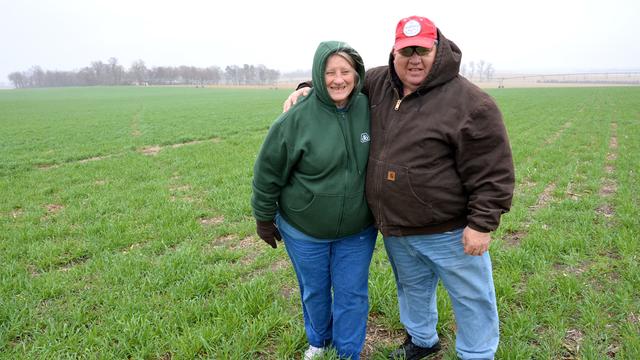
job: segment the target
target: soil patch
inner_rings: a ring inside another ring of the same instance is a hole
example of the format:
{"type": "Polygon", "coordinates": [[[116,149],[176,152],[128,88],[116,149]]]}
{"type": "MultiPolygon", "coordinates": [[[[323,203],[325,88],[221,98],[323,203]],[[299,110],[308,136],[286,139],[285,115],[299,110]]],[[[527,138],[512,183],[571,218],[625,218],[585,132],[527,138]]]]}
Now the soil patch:
{"type": "Polygon", "coordinates": [[[140,150],[141,153],[148,156],[155,156],[163,149],[159,146],[149,146],[151,147],[146,147],[140,150]]]}
{"type": "Polygon", "coordinates": [[[571,329],[566,332],[563,342],[563,347],[566,349],[561,359],[577,359],[582,341],[583,341],[584,335],[582,331],[578,329],[571,329]]]}
{"type": "Polygon", "coordinates": [[[232,242],[236,239],[235,235],[230,234],[228,235],[222,236],[215,239],[207,246],[207,250],[211,251],[223,247],[232,242]]]}
{"type": "Polygon", "coordinates": [[[54,214],[57,213],[63,209],[64,209],[64,206],[57,204],[50,204],[46,205],[47,212],[50,214],[54,214]]]}
{"type": "Polygon", "coordinates": [[[107,155],[103,156],[98,156],[80,160],[77,161],[77,163],[85,163],[102,160],[107,159],[113,156],[114,155],[107,155]]]}
{"type": "Polygon", "coordinates": [[[571,266],[563,264],[557,264],[554,266],[555,270],[565,276],[570,275],[580,275],[588,270],[592,263],[588,261],[585,261],[575,266],[571,266]]]}
{"type": "Polygon", "coordinates": [[[58,268],[59,271],[66,272],[78,265],[80,265],[88,261],[91,258],[87,255],[84,255],[73,259],[62,265],[58,268]]]}
{"type": "Polygon", "coordinates": [[[551,194],[555,190],[556,186],[556,184],[554,183],[550,183],[543,191],[538,198],[537,203],[533,206],[532,207],[533,211],[541,208],[547,205],[552,199],[553,198],[551,194]]]}
{"type": "Polygon", "coordinates": [[[224,217],[222,216],[217,216],[219,217],[207,218],[202,218],[198,221],[203,225],[208,226],[214,226],[222,224],[224,221],[224,217]]]}
{"type": "Polygon", "coordinates": [[[252,236],[247,236],[238,242],[230,246],[230,249],[235,250],[242,250],[247,249],[254,248],[257,243],[258,239],[257,239],[252,236]]]}
{"type": "MultiPolygon", "coordinates": [[[[361,355],[361,359],[367,359],[372,354],[376,348],[385,347],[395,347],[401,345],[405,338],[405,332],[402,330],[390,330],[376,323],[375,314],[370,314],[370,318],[367,327],[367,332],[364,346],[361,355]]],[[[436,359],[432,357],[431,359],[436,359]]]]}
{"type": "Polygon", "coordinates": [[[596,208],[596,213],[603,216],[607,218],[613,217],[615,214],[614,207],[609,204],[605,204],[596,208]]]}
{"type": "Polygon", "coordinates": [[[516,247],[520,245],[521,241],[527,234],[526,232],[522,231],[516,231],[514,232],[510,232],[506,233],[503,237],[503,240],[506,245],[510,247],[516,247]]]}
{"type": "Polygon", "coordinates": [[[172,187],[169,189],[171,192],[182,192],[190,190],[192,188],[188,185],[184,185],[180,186],[172,187]]]}
{"type": "Polygon", "coordinates": [[[171,145],[172,148],[177,148],[189,145],[195,145],[207,142],[219,143],[220,142],[220,138],[216,138],[218,137],[210,139],[204,140],[197,140],[181,143],[179,143],[171,145]]]}
{"type": "Polygon", "coordinates": [[[39,164],[41,165],[37,165],[37,168],[41,170],[47,170],[57,168],[61,166],[58,164],[39,164]]]}
{"type": "Polygon", "coordinates": [[[600,196],[604,197],[608,197],[615,193],[617,190],[617,184],[612,180],[608,179],[606,180],[605,180],[602,187],[599,192],[600,196]]]}

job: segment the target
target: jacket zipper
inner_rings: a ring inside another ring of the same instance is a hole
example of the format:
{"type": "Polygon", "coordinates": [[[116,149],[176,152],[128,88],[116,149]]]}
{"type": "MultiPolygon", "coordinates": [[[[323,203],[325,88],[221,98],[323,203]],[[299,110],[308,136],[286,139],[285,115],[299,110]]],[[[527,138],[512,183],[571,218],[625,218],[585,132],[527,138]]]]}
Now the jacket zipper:
{"type": "MultiPolygon", "coordinates": [[[[379,225],[381,231],[385,222],[382,213],[381,200],[381,196],[378,196],[377,200],[378,206],[378,213],[379,225]]],[[[381,194],[381,191],[384,174],[384,170],[382,169],[382,173],[376,176],[376,190],[377,194],[381,194]]],[[[385,135],[383,145],[383,150],[381,151],[380,162],[385,158],[384,153],[386,149],[387,141],[386,135],[391,129],[391,122],[387,126],[387,131],[385,131],[385,135]]],[[[404,98],[399,95],[398,90],[394,88],[395,93],[398,98],[394,107],[394,111],[398,111],[401,104],[404,98]]]]}
{"type": "MultiPolygon", "coordinates": [[[[348,184],[347,183],[348,179],[348,175],[350,165],[349,160],[349,154],[348,143],[342,125],[338,124],[343,137],[347,160],[346,162],[347,168],[345,171],[344,182],[344,195],[341,203],[340,216],[338,223],[338,226],[336,230],[336,237],[340,232],[340,231],[344,217],[344,209],[346,200],[346,196],[348,188],[348,184]]],[[[347,120],[345,114],[341,112],[338,117],[338,122],[343,121],[345,122],[344,126],[347,126],[346,122],[347,120]]]]}

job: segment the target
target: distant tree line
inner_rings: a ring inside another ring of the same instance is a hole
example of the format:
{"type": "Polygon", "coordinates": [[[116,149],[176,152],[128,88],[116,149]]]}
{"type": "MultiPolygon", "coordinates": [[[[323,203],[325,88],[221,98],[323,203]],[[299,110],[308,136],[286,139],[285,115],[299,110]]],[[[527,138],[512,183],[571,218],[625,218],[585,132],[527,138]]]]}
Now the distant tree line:
{"type": "Polygon", "coordinates": [[[8,77],[16,88],[80,86],[107,85],[194,85],[198,86],[223,84],[240,85],[262,85],[275,84],[280,76],[280,72],[261,65],[254,66],[246,64],[241,67],[236,65],[227,66],[224,71],[219,66],[212,66],[205,68],[200,68],[192,66],[180,66],[176,67],[166,66],[147,68],[143,60],[134,61],[128,70],[121,65],[116,58],[112,57],[105,63],[101,61],[94,61],[88,66],[76,71],[43,70],[40,66],[34,66],[27,71],[10,73],[8,77]]]}
{"type": "Polygon", "coordinates": [[[484,61],[485,60],[481,60],[477,62],[471,61],[467,63],[461,65],[460,72],[462,75],[472,80],[483,81],[491,81],[495,74],[495,70],[492,64],[484,61]]]}

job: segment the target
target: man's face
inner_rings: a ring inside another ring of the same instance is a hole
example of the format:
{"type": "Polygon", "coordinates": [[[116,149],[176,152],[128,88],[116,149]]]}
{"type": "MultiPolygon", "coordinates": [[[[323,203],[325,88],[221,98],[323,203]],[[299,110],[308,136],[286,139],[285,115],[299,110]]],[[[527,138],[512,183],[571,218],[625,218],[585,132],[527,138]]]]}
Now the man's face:
{"type": "Polygon", "coordinates": [[[396,72],[403,84],[404,90],[404,95],[414,92],[427,77],[434,61],[437,50],[435,45],[426,55],[419,55],[418,53],[421,49],[414,47],[403,48],[398,50],[394,49],[394,67],[396,72]]]}

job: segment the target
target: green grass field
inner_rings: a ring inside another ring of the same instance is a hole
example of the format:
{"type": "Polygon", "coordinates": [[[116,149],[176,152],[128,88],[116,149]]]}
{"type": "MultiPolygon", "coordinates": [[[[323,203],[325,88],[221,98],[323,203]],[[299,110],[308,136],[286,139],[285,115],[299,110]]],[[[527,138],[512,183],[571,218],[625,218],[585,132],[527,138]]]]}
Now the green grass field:
{"type": "MultiPolygon", "coordinates": [[[[277,116],[290,89],[243,90],[188,88],[128,88],[23,89],[0,92],[0,359],[299,359],[306,346],[295,276],[282,246],[273,251],[255,236],[249,201],[253,161],[270,124],[277,116]]],[[[499,359],[640,359],[640,178],[640,88],[501,89],[492,91],[503,112],[511,140],[517,172],[517,184],[512,211],[504,217],[491,247],[501,324],[499,359]]],[[[404,337],[398,317],[393,277],[380,240],[371,266],[369,331],[365,352],[370,359],[383,359],[404,337]]],[[[444,350],[438,359],[455,359],[455,323],[446,290],[439,288],[440,330],[444,350]]]]}

